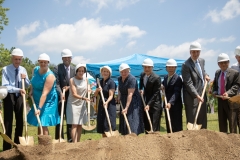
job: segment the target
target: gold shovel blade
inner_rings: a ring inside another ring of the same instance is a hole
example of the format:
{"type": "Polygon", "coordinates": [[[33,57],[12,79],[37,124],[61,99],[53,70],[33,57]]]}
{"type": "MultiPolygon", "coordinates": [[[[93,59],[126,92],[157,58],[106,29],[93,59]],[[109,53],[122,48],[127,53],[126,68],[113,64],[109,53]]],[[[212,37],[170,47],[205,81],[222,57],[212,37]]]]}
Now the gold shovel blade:
{"type": "Polygon", "coordinates": [[[67,141],[65,140],[61,138],[62,139],[56,139],[51,142],[53,143],[62,143],[67,141]]]}
{"type": "Polygon", "coordinates": [[[21,145],[25,146],[29,146],[30,144],[30,146],[34,145],[34,138],[31,136],[27,136],[25,137],[19,137],[19,141],[21,145]]]}
{"type": "Polygon", "coordinates": [[[96,127],[96,125],[82,125],[82,128],[85,130],[90,131],[95,129],[96,127]]]}
{"type": "Polygon", "coordinates": [[[12,141],[7,135],[0,132],[0,134],[5,141],[14,146],[18,145],[12,141]]]}
{"type": "Polygon", "coordinates": [[[105,132],[105,133],[107,137],[118,136],[120,135],[118,130],[114,131],[111,132],[109,131],[110,132],[105,132]]]}
{"type": "Polygon", "coordinates": [[[195,125],[191,123],[188,122],[187,127],[188,130],[200,130],[202,125],[199,125],[195,124],[195,125]]]}

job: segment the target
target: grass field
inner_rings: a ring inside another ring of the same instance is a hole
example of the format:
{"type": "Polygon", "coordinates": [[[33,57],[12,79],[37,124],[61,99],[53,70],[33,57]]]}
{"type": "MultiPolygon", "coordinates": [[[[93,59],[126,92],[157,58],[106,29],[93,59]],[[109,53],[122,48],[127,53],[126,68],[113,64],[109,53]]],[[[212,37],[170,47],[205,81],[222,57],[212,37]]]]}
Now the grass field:
{"type": "MultiPolygon", "coordinates": [[[[208,129],[210,130],[217,131],[219,130],[218,125],[218,119],[216,111],[214,114],[210,114],[210,113],[207,114],[208,120],[208,129]]],[[[95,140],[101,139],[101,134],[97,133],[96,134],[96,129],[94,130],[89,132],[87,131],[83,131],[82,138],[81,136],[81,141],[84,141],[88,139],[95,140]]],[[[29,135],[34,137],[35,143],[36,145],[37,143],[37,127],[35,127],[28,125],[28,133],[29,135]]],[[[162,114],[161,122],[160,126],[161,126],[160,130],[160,134],[166,134],[166,124],[164,114],[162,114]]],[[[55,137],[55,127],[49,127],[50,134],[54,140],[55,137]]],[[[183,109],[183,129],[186,130],[186,121],[185,112],[183,109]]],[[[3,139],[1,137],[0,139],[0,151],[2,151],[2,144],[3,139]]],[[[13,131],[12,138],[14,137],[15,123],[13,126],[13,131]]],[[[64,136],[65,140],[67,136],[65,132],[64,136]]],[[[67,124],[64,124],[64,129],[66,128],[65,125],[67,124]]],[[[2,133],[2,127],[0,130],[2,133]]],[[[117,122],[118,124],[118,121],[117,122]]],[[[23,134],[24,136],[24,133],[23,134]]]]}

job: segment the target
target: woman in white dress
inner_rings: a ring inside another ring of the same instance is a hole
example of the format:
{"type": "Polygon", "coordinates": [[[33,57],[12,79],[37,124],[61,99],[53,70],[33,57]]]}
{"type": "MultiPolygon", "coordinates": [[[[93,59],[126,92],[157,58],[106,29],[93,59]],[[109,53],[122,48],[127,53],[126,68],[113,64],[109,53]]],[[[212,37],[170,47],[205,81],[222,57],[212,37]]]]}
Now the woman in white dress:
{"type": "Polygon", "coordinates": [[[82,76],[86,73],[86,65],[84,64],[78,64],[75,69],[75,75],[74,77],[70,79],[70,90],[68,99],[66,113],[67,111],[67,124],[72,124],[71,132],[72,142],[75,143],[80,141],[80,139],[82,131],[82,124],[88,123],[87,122],[87,116],[86,101],[90,101],[90,99],[86,98],[87,92],[87,78],[82,76]]]}

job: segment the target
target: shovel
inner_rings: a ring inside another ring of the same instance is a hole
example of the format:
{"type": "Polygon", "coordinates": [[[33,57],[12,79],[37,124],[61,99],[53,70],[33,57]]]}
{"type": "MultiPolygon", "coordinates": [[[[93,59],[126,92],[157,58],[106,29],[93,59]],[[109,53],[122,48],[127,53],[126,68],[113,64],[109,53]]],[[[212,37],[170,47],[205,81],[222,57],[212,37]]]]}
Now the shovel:
{"type": "MultiPolygon", "coordinates": [[[[106,136],[108,137],[115,136],[119,136],[119,134],[118,130],[114,131],[112,131],[111,123],[110,122],[109,115],[107,109],[108,108],[104,106],[105,103],[105,101],[102,90],[100,92],[103,103],[103,107],[104,107],[106,116],[108,123],[110,132],[105,132],[106,136]]],[[[98,86],[101,86],[98,77],[97,80],[98,86]]]]}
{"type": "MultiPolygon", "coordinates": [[[[123,113],[124,118],[128,129],[129,134],[131,134],[131,131],[129,123],[125,113],[123,113]]],[[[120,104],[122,111],[123,109],[123,107],[121,102],[120,100],[120,104]]]]}
{"type": "MultiPolygon", "coordinates": [[[[150,134],[153,133],[154,133],[151,120],[149,115],[148,110],[145,110],[150,126],[150,129],[152,130],[148,131],[146,132],[150,134]]],[[[144,105],[144,107],[146,107],[146,103],[145,103],[142,93],[141,95],[142,101],[144,105]]]]}
{"type": "MultiPolygon", "coordinates": [[[[40,119],[38,113],[36,116],[40,129],[40,133],[41,131],[40,135],[43,135],[43,131],[40,119]]],[[[31,98],[35,112],[37,111],[36,105],[34,100],[32,96],[31,97],[31,98]]]]}
{"type": "MultiPolygon", "coordinates": [[[[66,142],[65,140],[61,138],[62,130],[63,117],[64,107],[64,101],[66,100],[62,100],[61,105],[62,103],[61,110],[61,115],[60,124],[59,135],[59,139],[57,140],[53,140],[53,143],[57,143],[66,142]]],[[[63,89],[63,96],[65,96],[65,89],[63,89]]]]}
{"type": "MultiPolygon", "coordinates": [[[[202,125],[198,125],[196,124],[198,116],[202,103],[201,101],[200,101],[198,106],[194,122],[194,124],[193,124],[189,122],[188,121],[187,128],[189,130],[200,130],[202,125]]],[[[201,97],[202,99],[204,96],[207,84],[207,82],[205,79],[205,83],[201,97]]]]}
{"type": "MultiPolygon", "coordinates": [[[[95,129],[96,128],[96,124],[92,125],[91,126],[90,115],[90,101],[87,101],[88,109],[88,124],[86,125],[82,125],[82,128],[85,130],[90,131],[95,129]]],[[[87,82],[87,90],[88,96],[87,96],[89,100],[90,98],[90,91],[89,93],[90,85],[88,83],[88,79],[87,82]]]]}
{"type": "MultiPolygon", "coordinates": [[[[169,114],[169,110],[166,106],[165,110],[166,109],[167,116],[170,130],[170,133],[172,133],[172,129],[170,115],[169,114]]],[[[163,88],[164,99],[165,103],[165,107],[167,104],[167,100],[165,90],[163,88]]]]}
{"type": "MultiPolygon", "coordinates": [[[[26,107],[26,103],[25,94],[23,94],[23,99],[24,113],[25,129],[25,137],[19,137],[20,144],[24,146],[30,145],[34,145],[34,138],[32,136],[28,136],[27,127],[27,122],[26,107]]],[[[22,79],[22,87],[24,91],[25,89],[25,81],[26,80],[22,79]]]]}
{"type": "Polygon", "coordinates": [[[5,129],[5,126],[2,118],[2,114],[0,112],[0,121],[2,126],[3,132],[4,135],[6,131],[5,129]]]}

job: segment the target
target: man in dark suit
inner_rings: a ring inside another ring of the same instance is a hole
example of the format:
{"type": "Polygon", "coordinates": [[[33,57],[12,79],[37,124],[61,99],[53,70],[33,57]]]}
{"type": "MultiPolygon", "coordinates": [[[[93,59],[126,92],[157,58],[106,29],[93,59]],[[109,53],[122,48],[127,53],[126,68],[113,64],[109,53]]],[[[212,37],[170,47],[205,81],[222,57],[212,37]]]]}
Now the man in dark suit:
{"type": "MultiPolygon", "coordinates": [[[[168,73],[169,74],[165,76],[163,81],[162,84],[163,84],[167,100],[167,104],[165,104],[165,108],[168,108],[171,120],[172,132],[175,132],[183,130],[182,123],[182,98],[181,96],[182,84],[183,86],[181,77],[176,74],[177,63],[176,62],[174,59],[169,59],[166,64],[166,69],[168,73]]],[[[170,130],[166,112],[165,110],[165,114],[166,122],[167,132],[170,133],[170,130]]]]}
{"type": "MultiPolygon", "coordinates": [[[[148,110],[151,120],[153,127],[153,131],[160,131],[160,121],[162,112],[161,101],[160,86],[161,88],[161,78],[153,72],[153,61],[150,59],[148,58],[144,60],[142,65],[143,65],[144,72],[140,74],[140,93],[143,94],[146,104],[144,110],[148,110]]],[[[144,121],[145,131],[149,131],[150,129],[150,125],[147,118],[146,114],[144,112],[144,121]]]]}
{"type": "MultiPolygon", "coordinates": [[[[59,98],[62,102],[62,99],[65,99],[64,107],[64,111],[65,119],[67,118],[66,116],[66,112],[67,102],[69,94],[69,79],[75,76],[75,67],[71,65],[72,56],[72,52],[68,49],[64,49],[61,53],[63,63],[59,64],[58,66],[54,67],[54,73],[56,77],[57,90],[59,94],[59,98]],[[62,91],[64,87],[66,89],[65,96],[63,98],[62,91]]],[[[71,141],[71,124],[67,124],[67,138],[70,143],[71,141]]],[[[60,125],[58,124],[55,129],[55,139],[59,139],[59,133],[60,125]]],[[[60,116],[61,114],[61,107],[62,105],[60,101],[58,108],[59,114],[60,116]]],[[[63,128],[62,130],[62,137],[64,140],[63,128]]]]}
{"type": "Polygon", "coordinates": [[[200,101],[203,102],[198,116],[197,123],[198,124],[202,124],[202,128],[207,128],[207,117],[206,94],[203,99],[201,96],[203,91],[204,83],[205,80],[209,81],[210,79],[208,75],[206,73],[204,67],[205,63],[205,59],[199,58],[201,50],[201,45],[197,42],[192,42],[190,46],[190,58],[187,59],[182,65],[183,90],[183,99],[185,107],[187,122],[192,123],[193,125],[198,105],[200,101]]]}
{"type": "Polygon", "coordinates": [[[218,64],[220,68],[220,69],[216,71],[214,80],[213,85],[213,95],[220,95],[224,96],[222,98],[218,98],[218,112],[219,128],[220,132],[224,132],[227,133],[228,131],[228,123],[229,121],[229,125],[230,133],[237,133],[237,113],[238,109],[231,109],[231,105],[230,107],[226,97],[231,97],[236,96],[240,86],[240,81],[239,72],[233,69],[229,68],[229,57],[226,53],[221,53],[218,57],[218,64]]]}

